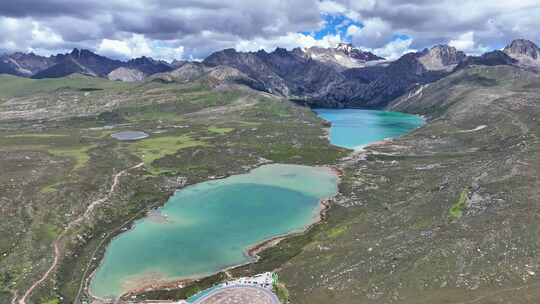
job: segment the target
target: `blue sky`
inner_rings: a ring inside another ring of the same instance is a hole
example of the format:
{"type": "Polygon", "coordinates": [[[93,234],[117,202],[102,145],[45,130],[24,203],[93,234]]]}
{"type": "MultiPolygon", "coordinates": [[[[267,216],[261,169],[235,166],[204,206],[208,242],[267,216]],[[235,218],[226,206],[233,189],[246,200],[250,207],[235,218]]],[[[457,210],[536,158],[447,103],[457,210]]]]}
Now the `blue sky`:
{"type": "Polygon", "coordinates": [[[355,25],[362,29],[363,25],[361,23],[353,20],[344,15],[340,14],[336,15],[325,14],[321,14],[321,19],[323,20],[324,24],[323,28],[317,31],[311,32],[302,32],[303,34],[310,35],[317,40],[321,40],[328,35],[340,35],[344,42],[352,42],[351,36],[347,36],[347,30],[350,25],[355,25]]]}

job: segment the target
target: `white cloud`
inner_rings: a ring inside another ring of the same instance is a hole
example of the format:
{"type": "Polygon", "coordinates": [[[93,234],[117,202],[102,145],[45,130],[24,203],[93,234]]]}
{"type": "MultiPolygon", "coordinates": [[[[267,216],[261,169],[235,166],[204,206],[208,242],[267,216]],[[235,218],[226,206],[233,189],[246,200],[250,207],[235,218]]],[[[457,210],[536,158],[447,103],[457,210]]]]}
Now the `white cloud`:
{"type": "Polygon", "coordinates": [[[465,51],[468,50],[473,49],[475,45],[474,38],[474,32],[470,31],[460,35],[457,39],[450,40],[448,44],[451,46],[455,47],[456,49],[465,51]]]}
{"type": "Polygon", "coordinates": [[[268,51],[272,51],[277,47],[291,49],[296,47],[307,48],[315,46],[324,47],[334,47],[343,40],[340,35],[327,35],[318,40],[310,35],[299,33],[288,33],[285,35],[272,38],[265,38],[259,37],[249,40],[241,40],[236,44],[235,48],[240,51],[256,51],[262,49],[268,51]]]}
{"type": "Polygon", "coordinates": [[[362,45],[370,47],[379,47],[389,42],[393,35],[394,34],[391,25],[380,18],[376,17],[367,19],[363,23],[363,27],[359,27],[354,25],[349,26],[347,30],[347,35],[351,36],[353,44],[358,45],[362,45]]]}
{"type": "Polygon", "coordinates": [[[144,35],[137,34],[133,34],[130,38],[122,40],[103,39],[97,48],[97,52],[103,55],[115,58],[126,59],[134,58],[144,56],[170,61],[177,59],[182,59],[184,54],[184,46],[176,46],[175,43],[168,43],[161,41],[155,41],[146,39],[144,35]]]}
{"type": "Polygon", "coordinates": [[[49,28],[45,27],[41,25],[36,21],[32,21],[32,27],[31,34],[33,43],[44,46],[53,46],[58,45],[64,42],[62,36],[54,32],[49,28]]]}
{"type": "Polygon", "coordinates": [[[448,45],[452,46],[459,50],[463,51],[467,53],[477,55],[486,52],[488,48],[482,45],[478,45],[475,41],[475,34],[472,30],[464,33],[460,35],[455,39],[449,40],[448,45]]]}
{"type": "Polygon", "coordinates": [[[319,5],[319,9],[322,13],[333,14],[343,14],[347,12],[347,8],[343,5],[334,1],[330,1],[326,0],[324,1],[320,1],[318,5],[319,5]]]}
{"type": "Polygon", "coordinates": [[[403,55],[412,52],[416,52],[416,50],[411,48],[413,40],[409,38],[410,39],[396,39],[388,43],[382,47],[373,49],[365,48],[366,50],[370,51],[379,56],[389,60],[393,60],[397,59],[403,55]]]}
{"type": "Polygon", "coordinates": [[[43,25],[43,24],[28,18],[20,19],[0,16],[0,49],[10,51],[29,51],[53,49],[57,50],[62,47],[65,42],[60,34],[56,33],[50,28],[43,25]]]}
{"type": "MultiPolygon", "coordinates": [[[[353,20],[359,21],[359,14],[355,11],[347,7],[346,6],[335,1],[327,0],[318,2],[318,6],[319,10],[322,14],[335,15],[344,15],[353,20]]],[[[367,2],[375,0],[367,0],[367,2]]],[[[363,0],[356,0],[361,1],[363,0]]]]}
{"type": "Polygon", "coordinates": [[[101,54],[106,56],[119,57],[130,57],[132,52],[131,48],[129,47],[128,42],[124,41],[117,40],[103,39],[98,47],[97,51],[101,54]]]}

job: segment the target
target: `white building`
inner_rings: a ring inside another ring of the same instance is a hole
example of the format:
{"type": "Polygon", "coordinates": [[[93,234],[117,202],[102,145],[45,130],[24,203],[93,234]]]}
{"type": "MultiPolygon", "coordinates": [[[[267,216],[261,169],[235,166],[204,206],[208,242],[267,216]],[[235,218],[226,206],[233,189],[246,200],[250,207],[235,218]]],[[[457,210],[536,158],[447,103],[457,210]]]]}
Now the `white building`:
{"type": "Polygon", "coordinates": [[[239,285],[247,285],[256,286],[269,289],[272,289],[273,285],[274,278],[272,272],[266,272],[250,277],[246,277],[238,278],[238,279],[223,283],[222,285],[224,286],[239,285]]]}

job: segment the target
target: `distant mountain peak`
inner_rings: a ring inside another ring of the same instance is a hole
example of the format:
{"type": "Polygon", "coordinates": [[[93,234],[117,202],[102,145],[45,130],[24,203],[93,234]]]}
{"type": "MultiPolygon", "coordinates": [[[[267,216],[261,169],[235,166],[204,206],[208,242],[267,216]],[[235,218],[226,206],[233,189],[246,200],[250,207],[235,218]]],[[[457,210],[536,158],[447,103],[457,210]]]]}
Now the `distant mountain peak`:
{"type": "MultiPolygon", "coordinates": [[[[367,62],[372,61],[383,60],[385,59],[370,52],[355,48],[351,43],[338,43],[335,48],[312,47],[300,50],[309,58],[328,64],[340,66],[343,68],[356,68],[365,66],[367,62]]],[[[299,52],[296,48],[293,52],[299,52]]]]}
{"type": "MultiPolygon", "coordinates": [[[[521,63],[526,65],[535,61],[540,60],[540,50],[538,46],[533,42],[529,40],[523,39],[517,39],[512,41],[509,45],[504,48],[503,52],[513,58],[517,60],[521,63]]],[[[533,63],[536,65],[539,63],[533,63]]]]}
{"type": "Polygon", "coordinates": [[[354,48],[352,44],[350,43],[345,43],[341,42],[337,44],[336,49],[339,50],[344,51],[342,52],[348,53],[352,52],[354,48]]]}
{"type": "Polygon", "coordinates": [[[424,49],[420,54],[418,59],[423,65],[427,70],[451,70],[466,59],[466,54],[449,45],[440,44],[436,45],[429,49],[424,49]]]}

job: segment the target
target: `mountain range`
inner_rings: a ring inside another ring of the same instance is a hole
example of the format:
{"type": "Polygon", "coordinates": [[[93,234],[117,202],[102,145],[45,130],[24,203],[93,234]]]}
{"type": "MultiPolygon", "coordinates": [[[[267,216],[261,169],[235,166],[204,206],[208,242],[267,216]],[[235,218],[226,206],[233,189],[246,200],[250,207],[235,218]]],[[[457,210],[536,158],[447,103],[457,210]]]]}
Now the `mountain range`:
{"type": "Polygon", "coordinates": [[[0,56],[0,73],[33,78],[37,79],[46,78],[57,78],[76,73],[99,77],[106,77],[115,70],[121,68],[139,71],[145,75],[150,75],[167,71],[171,71],[175,68],[174,64],[152,59],[148,57],[143,57],[132,59],[126,62],[112,59],[96,54],[91,51],[82,49],[75,49],[70,53],[57,55],[46,57],[30,53],[23,53],[19,52],[0,56]]]}
{"type": "Polygon", "coordinates": [[[384,107],[392,100],[419,86],[436,81],[454,72],[472,65],[514,65],[533,70],[540,70],[540,51],[537,45],[525,39],[518,39],[513,41],[501,51],[497,50],[478,56],[470,56],[447,45],[437,45],[429,49],[406,54],[394,61],[386,60],[372,53],[358,49],[349,44],[340,43],[334,48],[323,48],[319,47],[287,49],[279,48],[270,53],[263,50],[255,52],[240,52],[233,49],[227,49],[213,53],[201,62],[176,61],[171,63],[146,57],[142,57],[126,61],[114,60],[94,53],[88,50],[74,49],[71,53],[45,57],[30,53],[16,53],[0,56],[0,73],[33,78],[56,78],[76,73],[122,81],[143,81],[147,79],[171,82],[175,81],[182,82],[202,79],[214,85],[224,82],[238,83],[313,106],[336,107],[384,107]]]}

